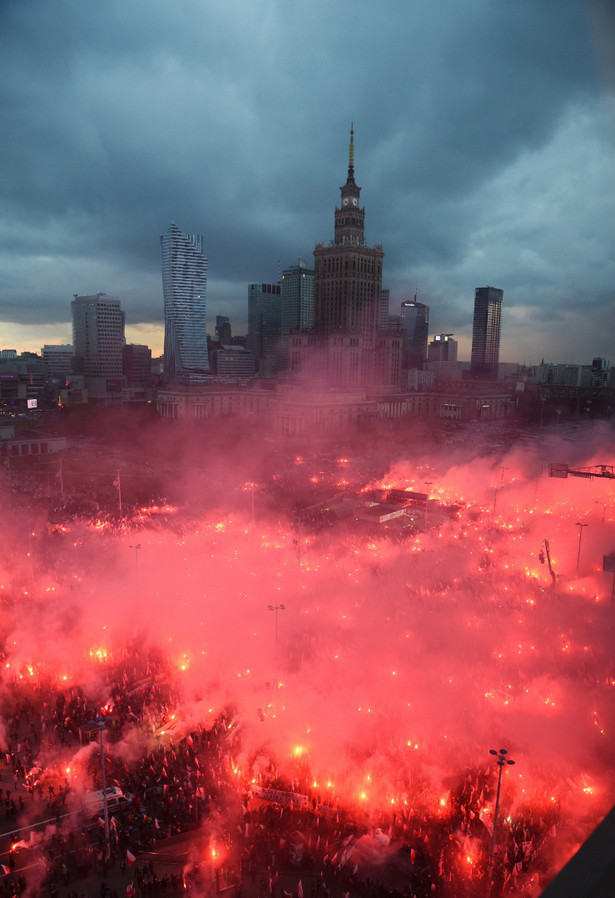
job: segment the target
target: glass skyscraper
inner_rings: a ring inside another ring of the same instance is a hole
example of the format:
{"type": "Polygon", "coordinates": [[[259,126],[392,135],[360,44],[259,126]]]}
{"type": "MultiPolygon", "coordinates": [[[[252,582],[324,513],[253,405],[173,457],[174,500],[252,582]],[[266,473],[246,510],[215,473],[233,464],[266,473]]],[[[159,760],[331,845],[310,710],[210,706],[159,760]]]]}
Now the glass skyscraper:
{"type": "Polygon", "coordinates": [[[475,289],[471,360],[471,373],[473,377],[492,379],[497,379],[498,371],[503,294],[503,290],[488,286],[475,289]]]}
{"type": "Polygon", "coordinates": [[[246,343],[247,347],[254,355],[259,373],[265,376],[271,376],[277,373],[280,364],[281,322],[281,284],[260,283],[248,285],[248,331],[246,343]]]}
{"type": "Polygon", "coordinates": [[[208,263],[203,253],[204,235],[186,235],[172,222],[166,234],[161,235],[162,272],[165,321],[164,360],[165,378],[167,382],[199,383],[205,381],[210,373],[207,344],[206,321],[206,290],[208,263]]]}
{"type": "Polygon", "coordinates": [[[415,296],[415,300],[401,301],[401,326],[403,333],[403,349],[402,364],[404,368],[414,368],[421,369],[427,357],[429,318],[429,306],[417,301],[415,296]]]}
{"type": "Polygon", "coordinates": [[[314,317],[314,270],[310,267],[305,259],[299,258],[297,264],[284,269],[281,286],[281,334],[288,334],[296,330],[309,330],[313,327],[314,317]]]}

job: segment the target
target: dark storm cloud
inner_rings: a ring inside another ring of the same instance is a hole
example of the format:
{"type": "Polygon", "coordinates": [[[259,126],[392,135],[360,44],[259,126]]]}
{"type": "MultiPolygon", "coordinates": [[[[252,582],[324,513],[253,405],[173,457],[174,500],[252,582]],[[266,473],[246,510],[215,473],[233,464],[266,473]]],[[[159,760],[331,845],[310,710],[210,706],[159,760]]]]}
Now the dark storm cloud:
{"type": "MultiPolygon", "coordinates": [[[[592,295],[613,303],[612,249],[608,235],[613,212],[608,84],[601,61],[608,56],[609,34],[606,7],[564,0],[556,4],[471,1],[460,4],[387,0],[376,8],[369,2],[207,2],[56,3],[6,2],[1,15],[0,65],[3,118],[0,321],[68,322],[71,293],[99,290],[120,295],[129,323],[162,321],[158,236],[173,218],[184,230],[205,232],[210,268],[209,315],[230,314],[240,332],[246,324],[246,282],[276,279],[278,270],[332,237],[334,206],[346,173],[349,121],[356,121],[355,169],[366,209],[366,239],[385,245],[385,277],[395,304],[418,289],[432,305],[433,329],[468,331],[474,286],[489,282],[503,286],[507,308],[532,307],[538,290],[548,303],[571,302],[579,285],[592,280],[592,295]],[[554,200],[574,212],[573,223],[554,214],[554,200]],[[591,154],[582,173],[576,168],[582,150],[591,154]]],[[[513,345],[522,346],[522,328],[513,345]]]]}

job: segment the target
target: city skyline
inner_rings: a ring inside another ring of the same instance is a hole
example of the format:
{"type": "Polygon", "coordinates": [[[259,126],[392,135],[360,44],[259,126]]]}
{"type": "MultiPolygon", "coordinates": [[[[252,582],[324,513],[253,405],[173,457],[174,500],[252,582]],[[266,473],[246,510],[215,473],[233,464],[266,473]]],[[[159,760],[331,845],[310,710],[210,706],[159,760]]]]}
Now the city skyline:
{"type": "Polygon", "coordinates": [[[501,361],[589,363],[594,356],[611,357],[615,270],[611,232],[615,208],[613,85],[613,13],[604,1],[559,3],[557,13],[534,4],[522,9],[484,0],[452,10],[441,2],[413,7],[391,0],[379,12],[375,31],[373,9],[359,3],[352,12],[318,3],[301,8],[302,54],[293,51],[297,11],[273,4],[265,12],[235,0],[221,9],[148,5],[84,8],[69,0],[52,12],[37,0],[4,5],[0,63],[5,68],[3,112],[5,127],[0,297],[1,344],[38,352],[44,343],[66,343],[70,337],[70,297],[100,291],[121,297],[128,340],[162,350],[164,315],[157,238],[172,218],[187,232],[204,232],[209,263],[208,318],[210,334],[217,314],[229,316],[236,334],[247,331],[246,284],[272,281],[300,256],[311,263],[314,246],[329,229],[331,198],[338,190],[350,122],[355,121],[357,178],[369,216],[365,241],[383,245],[383,287],[390,290],[392,312],[413,295],[430,307],[432,332],[454,332],[462,359],[470,356],[473,290],[480,284],[497,283],[505,290],[501,361]]]}

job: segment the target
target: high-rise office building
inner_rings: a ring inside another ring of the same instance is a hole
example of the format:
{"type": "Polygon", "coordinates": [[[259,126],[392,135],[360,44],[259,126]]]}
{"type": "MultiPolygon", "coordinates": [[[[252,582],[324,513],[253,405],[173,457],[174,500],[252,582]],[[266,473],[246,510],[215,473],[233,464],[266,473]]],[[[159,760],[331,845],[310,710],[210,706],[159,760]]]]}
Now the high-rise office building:
{"type": "Polygon", "coordinates": [[[281,286],[281,328],[282,334],[288,334],[297,330],[309,330],[313,327],[314,319],[314,271],[303,258],[299,258],[298,263],[283,270],[281,286]]]}
{"type": "Polygon", "coordinates": [[[407,369],[414,368],[421,369],[427,357],[427,352],[429,321],[429,306],[418,302],[415,295],[414,300],[401,301],[401,325],[403,333],[403,367],[407,369]]]}
{"type": "Polygon", "coordinates": [[[286,370],[289,366],[289,360],[290,334],[309,331],[313,328],[314,318],[314,271],[303,258],[299,258],[298,263],[283,270],[281,286],[281,366],[286,370]]]}
{"type": "Polygon", "coordinates": [[[475,289],[471,360],[471,377],[491,379],[497,379],[498,371],[503,294],[503,290],[488,286],[475,289]]]}
{"type": "Polygon", "coordinates": [[[259,283],[248,285],[248,331],[246,343],[247,349],[253,353],[258,371],[262,376],[271,376],[278,372],[280,365],[281,324],[281,284],[259,283]]]}
{"type": "Polygon", "coordinates": [[[122,389],[122,351],[124,344],[124,333],[125,317],[118,298],[99,292],[94,295],[75,295],[71,303],[73,344],[73,369],[75,373],[84,375],[86,388],[90,397],[97,399],[105,399],[111,394],[117,394],[122,389]]]}
{"type": "Polygon", "coordinates": [[[204,236],[185,234],[172,222],[166,234],[161,235],[162,272],[165,322],[164,356],[165,378],[168,382],[191,383],[205,382],[210,374],[206,327],[206,291],[208,263],[203,251],[204,236]]]}

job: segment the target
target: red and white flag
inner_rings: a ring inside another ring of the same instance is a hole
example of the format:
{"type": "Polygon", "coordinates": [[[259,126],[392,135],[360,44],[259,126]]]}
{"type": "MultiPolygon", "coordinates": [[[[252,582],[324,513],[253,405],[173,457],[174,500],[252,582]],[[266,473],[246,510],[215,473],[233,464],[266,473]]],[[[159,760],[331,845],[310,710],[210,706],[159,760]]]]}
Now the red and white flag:
{"type": "Polygon", "coordinates": [[[129,850],[131,849],[127,849],[126,852],[126,858],[129,865],[131,865],[135,863],[136,859],[135,855],[129,850]]]}

